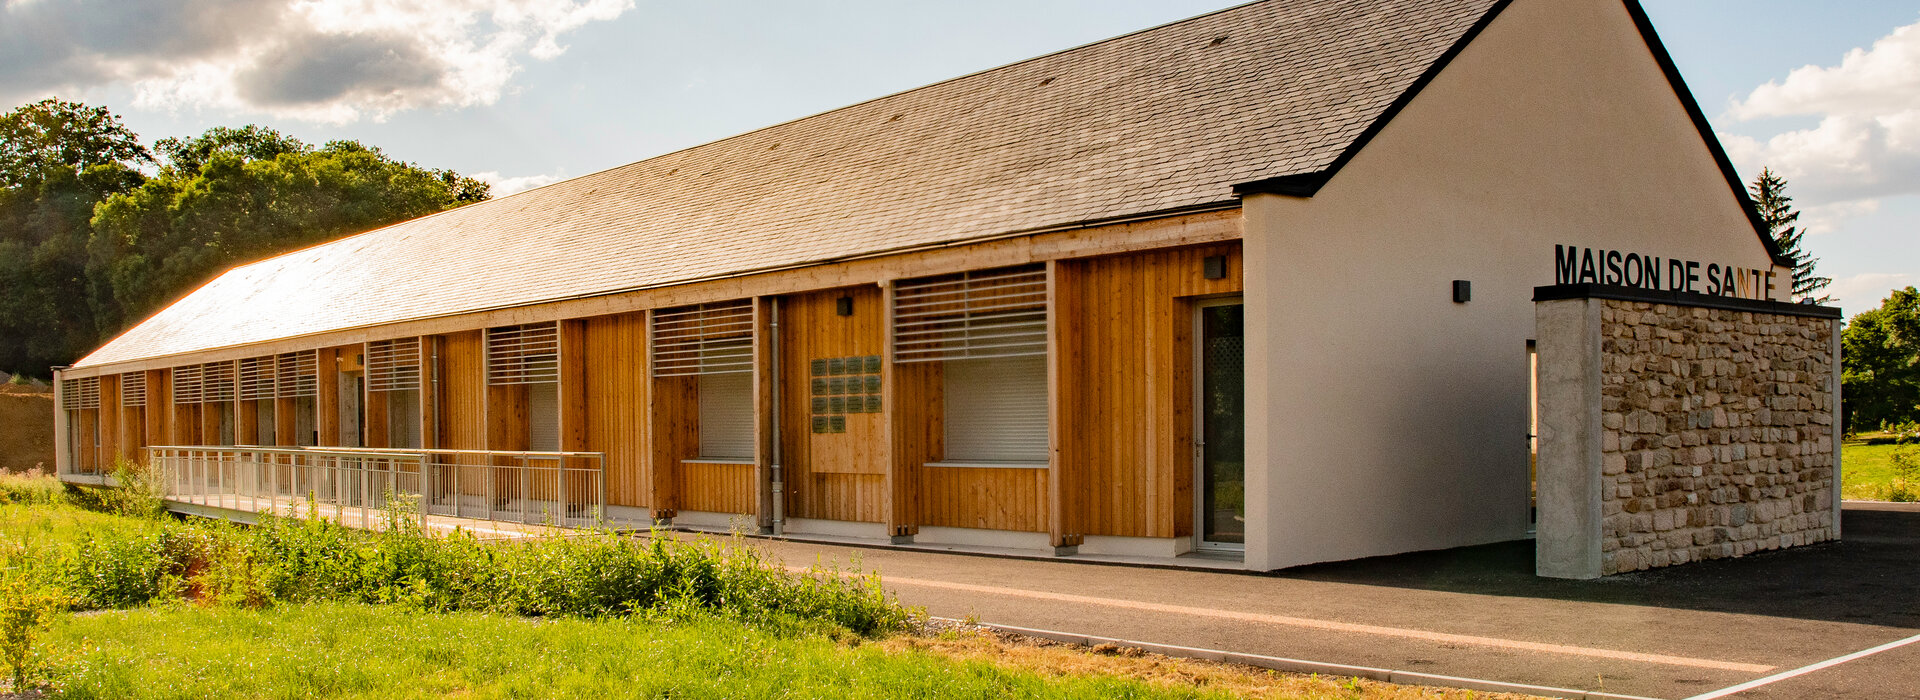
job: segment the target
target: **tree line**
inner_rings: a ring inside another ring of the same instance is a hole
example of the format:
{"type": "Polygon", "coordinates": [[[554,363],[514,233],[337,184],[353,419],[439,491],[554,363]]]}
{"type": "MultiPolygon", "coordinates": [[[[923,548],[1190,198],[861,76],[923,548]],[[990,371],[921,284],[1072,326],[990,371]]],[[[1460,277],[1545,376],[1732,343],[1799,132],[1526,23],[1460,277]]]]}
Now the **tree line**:
{"type": "Polygon", "coordinates": [[[377,148],[346,139],[317,146],[261,126],[217,127],[193,137],[160,139],[150,149],[108,109],[49,98],[0,115],[0,372],[46,379],[52,366],[67,364],[232,266],[489,198],[489,185],[451,170],[426,168],[390,157],[377,148]]]}

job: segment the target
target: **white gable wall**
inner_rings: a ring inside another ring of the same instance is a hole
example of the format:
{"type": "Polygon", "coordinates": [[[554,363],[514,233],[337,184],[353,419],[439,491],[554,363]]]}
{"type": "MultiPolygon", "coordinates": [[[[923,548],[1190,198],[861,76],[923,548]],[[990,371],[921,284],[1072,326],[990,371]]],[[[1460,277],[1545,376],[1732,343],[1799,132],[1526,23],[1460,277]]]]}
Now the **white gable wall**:
{"type": "MultiPolygon", "coordinates": [[[[1533,333],[1532,287],[1553,283],[1555,243],[1613,249],[1765,269],[1772,261],[1620,0],[1516,0],[1313,198],[1251,195],[1245,208],[1248,322],[1248,568],[1259,569],[1521,538],[1527,529],[1527,340],[1533,333]],[[1452,303],[1451,280],[1471,280],[1473,302],[1452,303]]],[[[1784,287],[1789,270],[1774,268],[1784,287]]]]}

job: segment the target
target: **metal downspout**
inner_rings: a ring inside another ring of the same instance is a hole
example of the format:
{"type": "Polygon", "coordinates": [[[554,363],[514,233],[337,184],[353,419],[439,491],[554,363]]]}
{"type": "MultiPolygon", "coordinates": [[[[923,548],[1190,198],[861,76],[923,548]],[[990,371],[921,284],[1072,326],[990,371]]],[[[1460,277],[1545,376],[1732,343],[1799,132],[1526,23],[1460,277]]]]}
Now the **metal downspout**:
{"type": "Polygon", "coordinates": [[[772,455],[770,471],[772,499],[771,512],[771,526],[773,535],[784,535],[784,479],[782,463],[782,442],[780,417],[782,407],[780,390],[781,386],[780,319],[781,297],[776,296],[771,299],[770,333],[772,374],[772,413],[771,417],[772,443],[772,455]]]}

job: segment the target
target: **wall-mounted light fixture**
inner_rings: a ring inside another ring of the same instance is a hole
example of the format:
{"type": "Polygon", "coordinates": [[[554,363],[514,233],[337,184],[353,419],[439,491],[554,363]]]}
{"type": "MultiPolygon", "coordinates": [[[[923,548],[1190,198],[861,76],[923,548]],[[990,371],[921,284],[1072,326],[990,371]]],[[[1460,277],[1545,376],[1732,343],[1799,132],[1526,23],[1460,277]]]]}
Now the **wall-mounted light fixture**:
{"type": "Polygon", "coordinates": [[[1471,297],[1471,283],[1467,280],[1453,280],[1452,285],[1453,302],[1458,303],[1466,303],[1470,301],[1471,297]]]}
{"type": "Polygon", "coordinates": [[[1218,280],[1226,277],[1226,255],[1203,257],[1203,278],[1210,280],[1218,280]]]}
{"type": "Polygon", "coordinates": [[[838,316],[849,316],[853,315],[853,299],[849,296],[843,296],[836,299],[836,312],[838,316]]]}

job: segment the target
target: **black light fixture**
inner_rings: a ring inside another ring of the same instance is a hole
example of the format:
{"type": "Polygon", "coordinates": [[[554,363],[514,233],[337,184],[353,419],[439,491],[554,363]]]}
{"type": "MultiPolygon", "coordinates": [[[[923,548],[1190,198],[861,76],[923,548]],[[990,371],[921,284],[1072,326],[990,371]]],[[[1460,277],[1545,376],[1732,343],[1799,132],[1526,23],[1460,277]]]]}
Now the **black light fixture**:
{"type": "Polygon", "coordinates": [[[1226,278],[1226,255],[1203,257],[1203,278],[1210,280],[1216,280],[1226,278]]]}
{"type": "Polygon", "coordinates": [[[841,296],[836,301],[836,313],[840,316],[849,316],[853,315],[853,299],[849,296],[841,296]]]}
{"type": "Polygon", "coordinates": [[[1471,283],[1467,280],[1453,280],[1452,285],[1453,302],[1458,303],[1466,303],[1470,301],[1471,297],[1471,283]]]}

